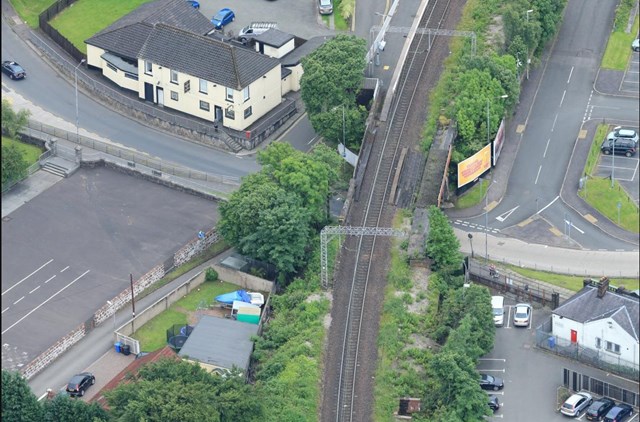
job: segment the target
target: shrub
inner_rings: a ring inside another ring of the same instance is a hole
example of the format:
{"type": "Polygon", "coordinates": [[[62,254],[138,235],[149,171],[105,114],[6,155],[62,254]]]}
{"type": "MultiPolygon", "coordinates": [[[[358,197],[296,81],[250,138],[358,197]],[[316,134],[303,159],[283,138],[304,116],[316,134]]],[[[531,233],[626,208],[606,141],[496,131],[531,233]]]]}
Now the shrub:
{"type": "Polygon", "coordinates": [[[205,276],[205,281],[210,282],[218,281],[219,277],[219,275],[215,269],[214,271],[214,269],[210,267],[206,269],[205,276]]]}

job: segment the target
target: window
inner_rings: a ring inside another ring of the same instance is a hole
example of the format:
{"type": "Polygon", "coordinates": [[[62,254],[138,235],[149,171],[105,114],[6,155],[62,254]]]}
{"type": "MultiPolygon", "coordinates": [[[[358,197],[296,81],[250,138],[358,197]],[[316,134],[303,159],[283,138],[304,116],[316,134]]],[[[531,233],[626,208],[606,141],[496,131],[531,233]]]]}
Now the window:
{"type": "Polygon", "coordinates": [[[232,107],[227,107],[225,110],[225,117],[229,119],[234,120],[235,118],[235,112],[232,107]]]}
{"type": "Polygon", "coordinates": [[[178,72],[174,70],[170,70],[170,79],[171,83],[173,83],[177,84],[178,82],[178,72]]]}
{"type": "Polygon", "coordinates": [[[129,73],[125,73],[125,78],[128,78],[133,80],[138,81],[138,76],[134,74],[129,73]]]}
{"type": "Polygon", "coordinates": [[[226,88],[226,100],[229,101],[233,101],[233,89],[229,88],[226,88]]]}
{"type": "Polygon", "coordinates": [[[152,73],[152,63],[149,61],[145,61],[145,74],[151,75],[152,73]]]}
{"type": "Polygon", "coordinates": [[[602,347],[601,342],[601,338],[596,337],[596,346],[594,346],[598,349],[600,349],[602,347]]]}
{"type": "Polygon", "coordinates": [[[249,88],[248,86],[243,89],[243,101],[245,102],[250,99],[250,95],[249,88]]]}
{"type": "Polygon", "coordinates": [[[619,354],[620,352],[620,345],[607,341],[606,342],[606,350],[610,352],[617,353],[619,354]]]}
{"type": "Polygon", "coordinates": [[[245,109],[244,113],[244,117],[245,119],[251,116],[252,114],[252,108],[250,105],[249,107],[245,109]]]}
{"type": "Polygon", "coordinates": [[[208,102],[202,101],[199,102],[200,106],[200,109],[203,110],[208,111],[210,110],[210,106],[208,102]]]}
{"type": "Polygon", "coordinates": [[[179,97],[178,96],[178,92],[174,91],[171,91],[171,100],[178,101],[179,97]]]}
{"type": "Polygon", "coordinates": [[[188,79],[186,82],[185,80],[184,87],[184,93],[186,93],[190,91],[190,82],[188,79]]]}
{"type": "Polygon", "coordinates": [[[208,86],[207,81],[203,79],[199,79],[199,92],[202,93],[207,94],[208,92],[208,86]]]}

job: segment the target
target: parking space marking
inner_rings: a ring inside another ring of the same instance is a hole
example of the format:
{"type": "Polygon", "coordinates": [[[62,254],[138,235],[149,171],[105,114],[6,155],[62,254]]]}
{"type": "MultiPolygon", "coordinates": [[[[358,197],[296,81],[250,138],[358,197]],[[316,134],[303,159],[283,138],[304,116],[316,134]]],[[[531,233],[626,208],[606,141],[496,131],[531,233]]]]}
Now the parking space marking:
{"type": "Polygon", "coordinates": [[[8,292],[39,271],[47,265],[53,261],[53,258],[47,262],[34,271],[12,286],[0,294],[3,296],[8,292]]]}

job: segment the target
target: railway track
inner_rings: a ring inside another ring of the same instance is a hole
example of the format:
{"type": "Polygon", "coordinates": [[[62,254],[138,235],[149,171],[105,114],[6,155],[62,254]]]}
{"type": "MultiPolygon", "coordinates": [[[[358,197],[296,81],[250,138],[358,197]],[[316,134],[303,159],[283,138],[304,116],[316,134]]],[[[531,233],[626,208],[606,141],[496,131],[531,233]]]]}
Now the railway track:
{"type": "MultiPolygon", "coordinates": [[[[325,373],[321,421],[372,421],[373,395],[373,378],[376,366],[378,324],[380,307],[384,293],[390,244],[384,239],[373,236],[349,237],[342,248],[340,263],[336,276],[329,347],[325,363],[325,373]]],[[[352,206],[351,214],[348,218],[350,225],[366,227],[389,227],[396,207],[385,206],[393,193],[391,187],[401,151],[405,148],[411,149],[419,143],[421,130],[426,114],[426,87],[434,85],[438,78],[442,61],[448,54],[448,39],[433,39],[424,34],[416,34],[411,44],[408,55],[400,75],[396,92],[386,126],[375,139],[361,188],[361,200],[352,206]],[[435,70],[429,68],[430,63],[435,63],[435,70]]],[[[444,29],[453,6],[456,15],[463,4],[463,0],[430,0],[420,21],[419,28],[444,29]]]]}

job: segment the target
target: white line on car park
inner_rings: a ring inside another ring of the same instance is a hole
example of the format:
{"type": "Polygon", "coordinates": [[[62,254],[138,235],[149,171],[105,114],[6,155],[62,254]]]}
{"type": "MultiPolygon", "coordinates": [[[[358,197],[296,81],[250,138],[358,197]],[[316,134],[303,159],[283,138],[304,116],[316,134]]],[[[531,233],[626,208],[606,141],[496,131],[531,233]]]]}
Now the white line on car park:
{"type": "Polygon", "coordinates": [[[39,284],[38,286],[31,290],[29,293],[30,294],[37,290],[41,287],[39,284]]]}
{"type": "Polygon", "coordinates": [[[15,305],[24,299],[24,296],[22,296],[22,297],[13,303],[15,305]]]}
{"type": "Polygon", "coordinates": [[[67,266],[61,270],[60,273],[64,272],[65,271],[69,268],[71,267],[69,266],[67,266]]]}
{"type": "Polygon", "coordinates": [[[53,276],[49,278],[49,279],[44,282],[45,284],[47,283],[56,277],[56,275],[53,275],[53,276]]]}
{"type": "Polygon", "coordinates": [[[9,308],[4,309],[2,312],[2,314],[9,310],[11,308],[7,307],[9,308]]]}
{"type": "Polygon", "coordinates": [[[2,295],[3,295],[11,290],[33,275],[40,270],[53,261],[53,259],[50,259],[50,260],[37,269],[9,288],[3,292],[2,291],[2,295]]]}

